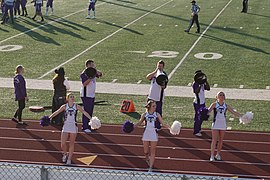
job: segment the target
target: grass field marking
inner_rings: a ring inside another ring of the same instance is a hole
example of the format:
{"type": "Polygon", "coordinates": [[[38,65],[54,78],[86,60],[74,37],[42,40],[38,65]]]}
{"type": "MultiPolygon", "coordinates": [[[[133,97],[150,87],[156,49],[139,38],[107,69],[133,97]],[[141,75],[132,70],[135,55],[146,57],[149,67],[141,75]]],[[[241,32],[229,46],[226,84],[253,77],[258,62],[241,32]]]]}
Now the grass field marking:
{"type": "MultiPolygon", "coordinates": [[[[81,12],[86,10],[86,8],[83,9],[78,11],[77,11],[62,17],[56,19],[47,23],[36,27],[20,33],[5,39],[1,41],[0,40],[0,44],[9,40],[17,37],[28,33],[36,30],[46,26],[54,23],[66,18],[81,12]]],[[[107,2],[103,2],[97,5],[95,6],[99,6],[104,4],[107,2]]]]}
{"type": "Polygon", "coordinates": [[[143,81],[141,80],[140,80],[136,83],[139,84],[143,81]]]}
{"type": "Polygon", "coordinates": [[[23,48],[23,46],[19,45],[3,45],[5,46],[0,46],[0,52],[3,51],[1,52],[6,52],[15,51],[23,48]]]}
{"type": "Polygon", "coordinates": [[[188,86],[191,87],[192,83],[188,83],[187,87],[188,86]]]}
{"type": "Polygon", "coordinates": [[[244,85],[240,85],[239,88],[242,89],[244,88],[244,85]]]}
{"type": "Polygon", "coordinates": [[[233,0],[230,0],[217,15],[207,27],[199,37],[194,43],[188,51],[176,66],[171,72],[168,77],[170,80],[171,78],[176,71],[181,65],[184,61],[194,48],[203,36],[211,26],[222,13],[228,6],[232,1],[233,0]]]}
{"type": "Polygon", "coordinates": [[[266,89],[269,90],[270,88],[270,86],[266,86],[266,89]]]}
{"type": "Polygon", "coordinates": [[[108,39],[110,38],[119,32],[131,25],[148,15],[153,12],[170,3],[174,1],[172,0],[169,1],[161,5],[146,13],[136,19],[124,26],[114,32],[102,39],[97,42],[81,52],[73,57],[62,63],[56,67],[55,67],[38,78],[39,79],[43,78],[44,77],[53,72],[54,72],[54,70],[60,67],[61,67],[77,58],[82,55],[89,51],[91,49],[108,39]]]}
{"type": "Polygon", "coordinates": [[[219,85],[217,84],[215,84],[214,83],[213,88],[215,88],[219,85]]]}
{"type": "Polygon", "coordinates": [[[117,83],[115,82],[119,79],[114,79],[113,78],[112,83],[117,83]]]}

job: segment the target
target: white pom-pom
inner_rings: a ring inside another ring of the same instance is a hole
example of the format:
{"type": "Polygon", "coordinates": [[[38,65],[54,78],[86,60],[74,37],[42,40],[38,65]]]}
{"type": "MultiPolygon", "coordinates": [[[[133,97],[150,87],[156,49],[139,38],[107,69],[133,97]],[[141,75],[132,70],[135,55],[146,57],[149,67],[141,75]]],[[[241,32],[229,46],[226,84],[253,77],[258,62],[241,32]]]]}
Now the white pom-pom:
{"type": "Polygon", "coordinates": [[[253,118],[253,115],[255,115],[251,112],[246,112],[246,114],[245,114],[239,119],[240,121],[240,123],[245,124],[246,124],[250,123],[253,118]]]}
{"type": "Polygon", "coordinates": [[[181,123],[178,121],[174,121],[170,129],[170,133],[173,135],[179,135],[181,128],[181,123]]]}
{"type": "Polygon", "coordinates": [[[95,116],[93,117],[92,117],[89,123],[89,124],[91,127],[91,129],[99,129],[101,127],[101,123],[99,119],[95,116]]]}

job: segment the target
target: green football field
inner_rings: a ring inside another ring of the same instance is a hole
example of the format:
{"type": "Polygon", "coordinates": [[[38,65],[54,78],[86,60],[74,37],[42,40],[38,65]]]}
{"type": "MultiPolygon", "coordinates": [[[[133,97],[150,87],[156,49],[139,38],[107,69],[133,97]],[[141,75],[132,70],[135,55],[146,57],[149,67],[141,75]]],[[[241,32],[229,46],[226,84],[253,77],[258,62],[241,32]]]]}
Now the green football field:
{"type": "MultiPolygon", "coordinates": [[[[196,70],[201,69],[207,74],[210,85],[225,88],[234,88],[265,89],[270,87],[269,71],[270,67],[270,0],[250,0],[248,14],[240,13],[242,6],[242,0],[197,0],[197,4],[201,7],[199,18],[201,29],[201,34],[196,34],[196,24],[187,35],[184,31],[189,25],[191,4],[189,0],[98,0],[96,7],[96,19],[86,19],[87,13],[88,0],[54,0],[54,16],[45,17],[45,22],[33,21],[34,7],[28,2],[28,11],[29,17],[19,17],[13,24],[0,25],[0,78],[13,77],[16,65],[21,64],[25,66],[25,77],[35,79],[52,79],[54,69],[58,67],[63,66],[69,79],[79,81],[79,76],[83,69],[85,60],[90,59],[95,60],[97,68],[103,72],[103,77],[97,80],[101,82],[134,83],[149,83],[144,76],[155,69],[157,60],[163,59],[166,64],[165,69],[170,78],[169,85],[180,86],[186,86],[193,81],[193,75],[196,70]]],[[[269,118],[269,101],[246,101],[240,100],[232,103],[242,112],[254,110],[257,115],[253,118],[256,123],[248,126],[238,126],[238,120],[229,122],[233,129],[258,130],[270,130],[269,126],[263,126],[269,118]]],[[[187,127],[193,127],[193,115],[192,98],[174,98],[168,97],[164,106],[165,115],[169,123],[178,118],[187,127]]],[[[110,106],[95,106],[95,112],[104,122],[113,123],[120,123],[127,118],[134,118],[127,115],[119,114],[121,100],[129,97],[125,96],[97,94],[100,99],[109,99],[110,106]]],[[[1,89],[1,117],[11,117],[15,106],[11,89],[1,89]]],[[[51,102],[51,92],[35,91],[29,91],[32,96],[28,105],[35,105],[35,101],[46,105],[51,102]]],[[[137,111],[142,114],[145,97],[139,96],[129,96],[137,100],[137,111]]],[[[38,115],[26,111],[25,118],[38,118],[38,115]]],[[[204,127],[210,127],[210,122],[204,124],[204,127]]]]}
{"type": "MultiPolygon", "coordinates": [[[[145,75],[154,69],[157,61],[162,58],[166,64],[166,70],[170,77],[170,85],[186,85],[192,81],[194,71],[201,68],[208,76],[210,84],[216,84],[220,87],[232,87],[237,88],[242,85],[246,88],[255,88],[264,89],[270,85],[269,71],[270,65],[270,30],[269,18],[270,14],[270,0],[254,0],[249,3],[249,10],[247,14],[240,13],[242,6],[241,1],[237,0],[198,0],[197,4],[202,8],[199,17],[201,25],[201,34],[195,34],[196,27],[191,28],[191,34],[183,33],[189,24],[191,3],[187,0],[99,0],[96,7],[97,19],[86,19],[88,1],[66,0],[58,0],[54,2],[55,16],[48,16],[44,23],[34,21],[30,18],[19,17],[14,25],[9,24],[0,26],[0,62],[1,68],[0,77],[12,77],[16,64],[23,64],[26,69],[25,78],[40,78],[51,79],[53,75],[50,71],[61,65],[66,69],[66,73],[70,80],[79,80],[79,75],[83,68],[85,60],[89,58],[94,59],[99,70],[104,71],[104,76],[100,81],[110,82],[115,79],[120,83],[136,83],[141,80],[146,83],[145,75]],[[204,60],[194,57],[200,53],[203,53],[204,60]],[[6,45],[18,45],[21,49],[13,51],[14,46],[6,45]],[[217,55],[219,59],[214,59],[217,55]]],[[[34,9],[33,4],[29,3],[28,10],[32,18],[34,9]]]]}

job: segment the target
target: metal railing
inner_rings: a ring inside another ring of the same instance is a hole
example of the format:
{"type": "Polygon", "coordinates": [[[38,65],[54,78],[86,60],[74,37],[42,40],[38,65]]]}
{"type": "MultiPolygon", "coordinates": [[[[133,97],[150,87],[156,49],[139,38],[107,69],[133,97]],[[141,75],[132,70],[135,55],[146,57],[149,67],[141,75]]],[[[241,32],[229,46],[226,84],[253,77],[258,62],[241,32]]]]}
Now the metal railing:
{"type": "Polygon", "coordinates": [[[224,177],[202,176],[192,175],[174,174],[162,173],[153,173],[134,171],[112,170],[105,169],[87,168],[74,167],[60,166],[36,165],[32,164],[24,164],[10,163],[0,162],[0,180],[224,180],[231,179],[224,177]]]}

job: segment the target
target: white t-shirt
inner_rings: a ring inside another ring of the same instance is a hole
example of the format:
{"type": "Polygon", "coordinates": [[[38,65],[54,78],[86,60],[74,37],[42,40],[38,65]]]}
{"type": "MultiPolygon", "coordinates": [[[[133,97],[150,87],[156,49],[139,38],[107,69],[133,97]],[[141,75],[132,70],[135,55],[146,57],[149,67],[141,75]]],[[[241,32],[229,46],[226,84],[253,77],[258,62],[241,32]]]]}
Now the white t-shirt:
{"type": "MultiPolygon", "coordinates": [[[[154,77],[151,79],[151,83],[149,92],[148,99],[150,99],[156,101],[160,101],[161,99],[161,93],[162,89],[160,85],[157,84],[156,79],[159,76],[157,75],[164,74],[162,71],[158,70],[154,77]]],[[[163,90],[162,102],[164,102],[164,98],[165,94],[163,90]]]]}

